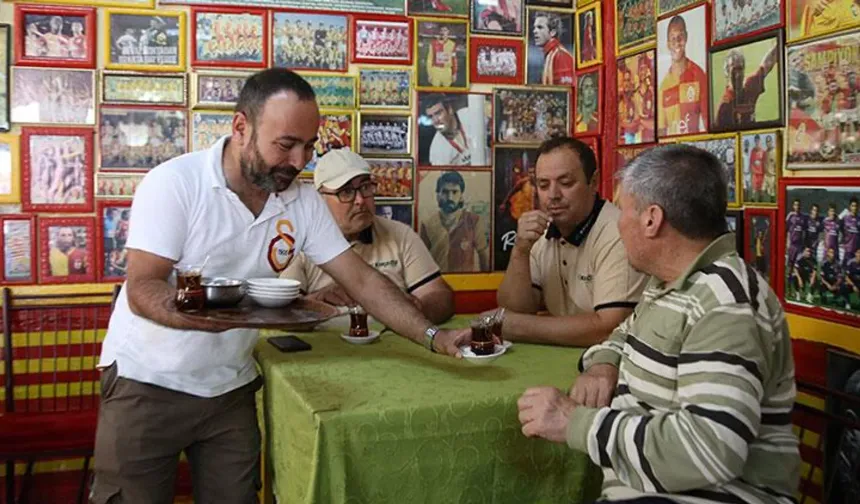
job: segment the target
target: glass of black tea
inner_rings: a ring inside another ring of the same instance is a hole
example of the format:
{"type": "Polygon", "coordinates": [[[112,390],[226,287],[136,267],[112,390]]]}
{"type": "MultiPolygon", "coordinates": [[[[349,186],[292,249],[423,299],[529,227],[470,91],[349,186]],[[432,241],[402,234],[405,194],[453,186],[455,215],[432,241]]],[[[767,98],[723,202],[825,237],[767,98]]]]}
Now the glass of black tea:
{"type": "Polygon", "coordinates": [[[181,311],[191,312],[200,310],[204,307],[205,301],[205,296],[202,284],[202,265],[177,264],[173,267],[176,273],[176,281],[177,291],[175,300],[177,308],[181,311]]]}
{"type": "Polygon", "coordinates": [[[490,355],[494,353],[495,348],[495,344],[493,340],[492,326],[489,320],[484,317],[474,320],[470,323],[471,333],[471,350],[476,355],[490,355]]]}
{"type": "Polygon", "coordinates": [[[365,337],[369,336],[369,332],[367,318],[367,314],[361,306],[354,306],[349,308],[348,312],[350,316],[350,322],[349,337],[365,337]]]}

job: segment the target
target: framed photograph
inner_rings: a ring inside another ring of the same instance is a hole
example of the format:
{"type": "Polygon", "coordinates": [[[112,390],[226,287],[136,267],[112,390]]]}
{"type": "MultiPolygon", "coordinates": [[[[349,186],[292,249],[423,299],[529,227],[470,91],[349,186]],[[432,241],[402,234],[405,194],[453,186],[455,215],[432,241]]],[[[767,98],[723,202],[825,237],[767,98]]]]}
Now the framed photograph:
{"type": "Polygon", "coordinates": [[[414,166],[412,158],[371,158],[366,158],[370,166],[373,179],[377,184],[376,199],[413,200],[414,166]]]}
{"type": "Polygon", "coordinates": [[[729,209],[726,212],[726,218],[727,231],[735,233],[737,253],[742,257],[744,257],[745,250],[744,245],[744,219],[743,217],[744,211],[739,209],[735,210],[729,209]]]}
{"type": "Polygon", "coordinates": [[[857,135],[860,130],[858,123],[856,91],[858,84],[857,76],[860,71],[860,57],[855,49],[860,45],[860,33],[855,32],[826,39],[788,47],[786,51],[788,63],[788,99],[786,150],[786,169],[856,168],[860,163],[860,144],[857,140],[857,135]]]}
{"type": "Polygon", "coordinates": [[[860,237],[860,217],[857,212],[860,187],[856,178],[791,178],[781,179],[778,206],[782,215],[779,221],[779,258],[781,263],[777,291],[782,294],[786,311],[860,327],[860,237]]]}
{"type": "Polygon", "coordinates": [[[90,128],[34,128],[24,127],[21,132],[22,166],[22,209],[26,212],[93,212],[93,139],[94,131],[90,128]]]}
{"type": "Polygon", "coordinates": [[[93,217],[63,217],[59,218],[41,217],[39,221],[39,240],[40,262],[39,284],[77,283],[87,283],[96,281],[94,254],[95,228],[93,217]]]}
{"type": "Polygon", "coordinates": [[[41,4],[82,5],[100,7],[132,7],[144,9],[153,9],[155,6],[155,0],[26,0],[30,3],[41,4]]]}
{"type": "Polygon", "coordinates": [[[232,122],[234,113],[229,111],[215,111],[195,110],[190,112],[192,117],[191,126],[191,132],[190,136],[191,140],[190,150],[195,151],[205,149],[210,147],[223,136],[232,134],[232,122]]]}
{"type": "Polygon", "coordinates": [[[564,86],[573,86],[575,70],[574,55],[574,31],[573,27],[574,15],[569,12],[546,9],[530,8],[528,10],[527,82],[531,85],[564,86]]]}
{"type": "Polygon", "coordinates": [[[584,7],[590,4],[601,0],[576,0],[576,7],[579,8],[584,7]]]}
{"type": "Polygon", "coordinates": [[[418,129],[418,165],[439,167],[452,166],[491,167],[492,113],[492,100],[490,95],[475,93],[447,93],[419,92],[417,117],[418,129]]]}
{"type": "Polygon", "coordinates": [[[458,17],[467,18],[469,15],[469,0],[407,0],[406,5],[407,15],[412,16],[453,17],[458,17]]]}
{"type": "Polygon", "coordinates": [[[101,104],[121,104],[166,105],[185,106],[187,94],[187,82],[185,74],[170,74],[114,73],[102,72],[102,95],[101,104]]]}
{"type": "Polygon", "coordinates": [[[125,246],[128,238],[131,206],[131,200],[102,200],[97,203],[96,264],[99,282],[121,282],[126,278],[127,268],[127,251],[125,246]]]}
{"type": "Polygon", "coordinates": [[[411,19],[403,17],[364,16],[360,18],[352,16],[352,29],[351,60],[355,63],[364,63],[402,65],[411,65],[413,60],[413,24],[411,19]]]}
{"type": "Polygon", "coordinates": [[[301,72],[302,77],[311,85],[316,95],[317,104],[322,108],[333,109],[343,109],[354,110],[356,107],[356,92],[357,80],[355,76],[333,74],[301,72]]]}
{"type": "Polygon", "coordinates": [[[603,45],[602,32],[601,9],[602,4],[598,3],[594,3],[581,10],[576,11],[576,55],[577,69],[587,68],[599,64],[603,62],[603,45]]]}
{"type": "Polygon", "coordinates": [[[784,123],[783,118],[782,51],[781,32],[777,32],[755,41],[723,46],[710,53],[710,91],[711,97],[710,110],[711,114],[710,127],[711,132],[733,131],[780,126],[784,123]]]}
{"type": "Polygon", "coordinates": [[[247,79],[252,74],[228,73],[230,72],[218,73],[191,72],[191,108],[226,108],[233,109],[238,99],[240,93],[247,79]]]}
{"type": "Polygon", "coordinates": [[[66,125],[92,125],[95,121],[95,70],[83,70],[13,67],[12,71],[11,118],[12,122],[25,124],[66,125]]]}
{"type": "MultiPolygon", "coordinates": [[[[526,0],[527,6],[540,6],[547,7],[570,10],[574,10],[574,0],[526,0]]],[[[597,1],[595,0],[589,0],[592,1],[597,1]]]]}
{"type": "Polygon", "coordinates": [[[493,242],[494,271],[506,271],[515,240],[518,220],[522,214],[537,208],[537,192],[534,182],[534,171],[538,153],[536,148],[506,148],[498,147],[493,150],[495,155],[494,184],[494,223],[493,242]]]}
{"type": "Polygon", "coordinates": [[[199,7],[191,7],[191,65],[195,67],[211,67],[266,68],[268,64],[268,39],[269,41],[267,11],[262,9],[236,8],[221,7],[217,8],[199,7]]]}
{"type": "Polygon", "coordinates": [[[657,0],[657,16],[661,17],[680,10],[703,1],[704,0],[657,0]]]}
{"type": "Polygon", "coordinates": [[[569,135],[570,93],[566,90],[538,90],[518,88],[494,88],[494,109],[493,113],[494,123],[495,144],[522,145],[537,145],[552,137],[569,135]]]}
{"type": "Polygon", "coordinates": [[[113,9],[105,9],[103,13],[104,61],[105,69],[143,71],[180,72],[185,71],[186,26],[185,12],[179,11],[160,11],[113,9]]]}
{"type": "Polygon", "coordinates": [[[364,155],[411,155],[411,125],[412,119],[411,115],[405,114],[359,113],[359,132],[358,153],[364,155]]]}
{"type": "Polygon", "coordinates": [[[656,41],[656,27],[657,23],[656,12],[656,3],[652,0],[615,0],[615,49],[618,56],[629,54],[653,47],[656,41]]]}
{"type": "Polygon", "coordinates": [[[786,14],[786,25],[787,41],[793,42],[843,31],[860,26],[860,10],[849,1],[837,1],[823,2],[816,0],[785,0],[786,14]]]}
{"type": "Polygon", "coordinates": [[[471,22],[470,31],[474,34],[482,34],[523,37],[524,20],[525,0],[471,0],[471,22]]]}
{"type": "Polygon", "coordinates": [[[598,68],[591,71],[581,73],[577,75],[577,83],[575,91],[576,109],[576,115],[574,127],[574,135],[579,137],[586,136],[595,136],[600,134],[603,114],[602,106],[603,98],[602,68],[598,68]]]}
{"type": "Polygon", "coordinates": [[[776,209],[746,208],[744,212],[745,223],[744,228],[745,235],[744,259],[773,287],[775,283],[776,261],[776,240],[774,236],[776,229],[776,209]]]}
{"type": "Polygon", "coordinates": [[[5,285],[13,284],[36,283],[37,266],[36,261],[36,217],[32,215],[0,214],[0,254],[2,258],[2,264],[0,268],[0,279],[5,285]]]}
{"type": "Polygon", "coordinates": [[[742,201],[743,205],[770,206],[775,206],[777,202],[777,192],[782,155],[780,130],[761,130],[741,133],[739,143],[741,154],[741,174],[743,182],[742,201]]]}
{"type": "Polygon", "coordinates": [[[400,222],[414,229],[413,208],[413,202],[385,201],[377,200],[375,207],[375,215],[400,222]]]}
{"type": "Polygon", "coordinates": [[[92,8],[68,7],[15,4],[15,25],[21,28],[16,32],[15,49],[15,64],[23,66],[47,66],[58,67],[95,68],[96,58],[96,10],[92,8]]]}
{"type": "Polygon", "coordinates": [[[740,163],[737,146],[738,136],[734,132],[716,135],[703,135],[673,139],[670,142],[682,143],[695,146],[713,154],[723,163],[728,183],[727,192],[727,203],[729,208],[735,208],[740,207],[739,170],[740,163]]]}
{"type": "Polygon", "coordinates": [[[433,90],[468,90],[469,84],[469,66],[466,61],[469,54],[468,22],[464,20],[450,20],[417,18],[417,35],[415,39],[417,62],[417,88],[433,90]]]}
{"type": "Polygon", "coordinates": [[[708,76],[707,37],[697,35],[707,33],[707,4],[703,4],[658,21],[657,30],[657,80],[659,84],[657,107],[657,134],[660,138],[674,136],[708,132],[709,108],[709,81],[708,76]],[[674,41],[675,50],[669,49],[669,40],[674,41]],[[689,34],[698,34],[690,38],[689,34]]]}
{"type": "Polygon", "coordinates": [[[9,95],[10,87],[10,57],[11,27],[7,24],[0,24],[0,132],[4,132],[9,131],[11,127],[10,120],[10,99],[9,95]]]}
{"type": "Polygon", "coordinates": [[[348,27],[348,16],[340,14],[328,14],[309,12],[283,11],[272,11],[272,66],[287,68],[294,70],[309,70],[344,73],[348,70],[347,53],[348,27]]]}
{"type": "Polygon", "coordinates": [[[187,152],[187,112],[182,109],[173,108],[135,107],[112,107],[102,106],[100,115],[99,130],[100,139],[99,148],[100,170],[147,170],[187,152]]]}
{"type": "Polygon", "coordinates": [[[855,428],[851,428],[838,421],[828,419],[825,429],[824,460],[824,495],[821,501],[835,504],[849,504],[860,495],[860,482],[856,476],[857,464],[860,459],[860,446],[856,443],[860,432],[856,427],[860,414],[860,357],[856,354],[828,348],[825,362],[827,390],[824,409],[827,413],[844,421],[854,422],[855,428]]]}
{"type": "Polygon", "coordinates": [[[139,183],[140,183],[145,175],[144,173],[113,173],[99,172],[95,174],[96,182],[96,198],[126,199],[131,200],[139,183]]]}
{"type": "Polygon", "coordinates": [[[312,175],[317,161],[321,156],[331,150],[345,148],[353,150],[355,141],[355,112],[349,111],[321,110],[317,141],[312,159],[305,167],[303,174],[312,175]]]}
{"type": "Polygon", "coordinates": [[[655,65],[655,50],[649,50],[642,53],[626,57],[618,60],[617,69],[617,88],[618,96],[617,100],[618,136],[619,145],[635,145],[645,143],[651,143],[656,141],[656,89],[654,85],[655,65]]]}
{"type": "Polygon", "coordinates": [[[0,134],[0,204],[7,204],[18,203],[20,200],[20,168],[19,139],[18,135],[7,134],[0,134]]]}
{"type": "Polygon", "coordinates": [[[418,188],[417,213],[419,234],[443,273],[472,272],[488,272],[491,266],[492,175],[491,171],[478,171],[460,170],[454,171],[418,170],[418,188]],[[459,221],[449,226],[443,225],[443,218],[447,224],[453,215],[459,221]]]}
{"type": "Polygon", "coordinates": [[[358,80],[359,84],[359,107],[411,108],[412,102],[412,70],[397,68],[360,68],[358,80]]]}
{"type": "Polygon", "coordinates": [[[754,0],[744,5],[731,1],[715,3],[711,9],[711,26],[712,44],[717,45],[730,42],[757,35],[782,26],[784,22],[784,11],[781,0],[754,0]]]}
{"type": "Polygon", "coordinates": [[[471,37],[470,44],[470,74],[472,83],[520,85],[524,83],[524,52],[522,40],[481,37],[471,37]]]}

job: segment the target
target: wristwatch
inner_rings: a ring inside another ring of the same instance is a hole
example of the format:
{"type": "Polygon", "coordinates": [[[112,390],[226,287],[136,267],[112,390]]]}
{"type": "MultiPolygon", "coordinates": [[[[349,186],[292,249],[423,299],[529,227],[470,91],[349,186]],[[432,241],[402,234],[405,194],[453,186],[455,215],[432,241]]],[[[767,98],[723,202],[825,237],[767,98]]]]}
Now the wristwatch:
{"type": "Polygon", "coordinates": [[[424,342],[424,346],[433,353],[437,353],[434,347],[434,342],[435,338],[439,331],[439,328],[435,326],[430,326],[425,330],[424,335],[425,335],[424,342]]]}

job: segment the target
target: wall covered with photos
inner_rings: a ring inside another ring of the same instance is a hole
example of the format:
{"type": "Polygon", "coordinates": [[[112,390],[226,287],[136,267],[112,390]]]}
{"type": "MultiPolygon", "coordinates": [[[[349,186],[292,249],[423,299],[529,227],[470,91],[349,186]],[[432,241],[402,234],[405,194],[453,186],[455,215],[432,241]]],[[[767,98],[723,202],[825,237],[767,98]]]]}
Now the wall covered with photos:
{"type": "MultiPolygon", "coordinates": [[[[613,194],[612,172],[641,151],[659,143],[684,142],[706,148],[724,160],[729,181],[729,226],[738,231],[738,248],[785,299],[792,323],[806,333],[835,332],[838,345],[860,350],[860,343],[846,341],[845,331],[817,319],[860,327],[860,238],[857,233],[860,153],[859,13],[851,0],[835,0],[818,10],[813,0],[694,1],[684,0],[476,0],[258,0],[82,1],[2,3],[0,14],[8,40],[5,107],[0,107],[0,144],[0,254],[3,258],[0,280],[25,286],[115,282],[124,276],[128,207],[136,185],[149,168],[178,154],[204,148],[230,128],[230,108],[249,72],[272,65],[298,69],[315,86],[322,113],[316,155],[304,175],[309,181],[317,157],[332,148],[350,147],[369,159],[378,182],[377,213],[411,224],[431,247],[440,240],[439,214],[451,210],[435,198],[439,180],[464,187],[451,209],[462,203],[472,227],[461,253],[435,257],[447,273],[474,273],[504,270],[518,215],[534,207],[535,189],[529,177],[541,140],[569,132],[589,143],[601,159],[603,194],[613,194]]],[[[473,275],[469,281],[494,286],[484,275],[473,275]]]]}

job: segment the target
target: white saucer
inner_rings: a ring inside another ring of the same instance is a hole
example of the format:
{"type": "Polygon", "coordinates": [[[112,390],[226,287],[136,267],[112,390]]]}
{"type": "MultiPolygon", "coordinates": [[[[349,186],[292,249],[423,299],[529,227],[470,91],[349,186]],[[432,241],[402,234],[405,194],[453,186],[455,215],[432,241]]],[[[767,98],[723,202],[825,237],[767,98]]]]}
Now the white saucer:
{"type": "Polygon", "coordinates": [[[509,346],[496,344],[493,353],[488,355],[477,355],[473,353],[470,345],[462,345],[459,349],[464,359],[476,364],[488,364],[504,354],[509,346]]]}
{"type": "Polygon", "coordinates": [[[342,339],[350,343],[360,345],[372,343],[374,341],[379,338],[379,332],[375,331],[369,331],[369,335],[365,337],[352,337],[347,334],[349,333],[342,333],[341,336],[342,339]]]}

